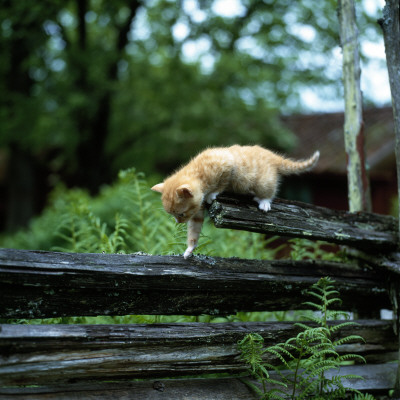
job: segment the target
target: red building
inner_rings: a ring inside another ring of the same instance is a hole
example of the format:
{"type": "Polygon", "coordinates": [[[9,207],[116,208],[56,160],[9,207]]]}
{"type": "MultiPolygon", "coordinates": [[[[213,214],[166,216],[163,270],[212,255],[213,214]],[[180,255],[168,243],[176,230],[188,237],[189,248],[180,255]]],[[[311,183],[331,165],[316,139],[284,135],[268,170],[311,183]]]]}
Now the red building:
{"type": "MultiPolygon", "coordinates": [[[[282,117],[282,122],[298,137],[298,144],[288,156],[298,159],[307,158],[316,150],[320,150],[321,154],[320,160],[313,171],[299,177],[287,177],[283,185],[281,193],[283,197],[305,201],[335,209],[348,209],[346,159],[343,130],[344,122],[344,113],[330,113],[326,114],[300,115],[282,117]]],[[[367,163],[370,177],[373,211],[382,214],[389,214],[393,206],[393,201],[397,195],[397,187],[395,149],[395,136],[394,132],[392,107],[368,109],[364,111],[364,127],[366,146],[367,163]]]]}

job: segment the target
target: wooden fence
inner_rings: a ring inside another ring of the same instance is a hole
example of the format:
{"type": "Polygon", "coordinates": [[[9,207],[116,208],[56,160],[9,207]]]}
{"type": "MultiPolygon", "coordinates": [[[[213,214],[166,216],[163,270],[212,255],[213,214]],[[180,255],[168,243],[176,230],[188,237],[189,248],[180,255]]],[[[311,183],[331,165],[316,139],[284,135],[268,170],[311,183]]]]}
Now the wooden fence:
{"type": "MultiPolygon", "coordinates": [[[[324,275],[334,279],[343,301],[342,308],[360,315],[379,315],[380,309],[391,309],[396,300],[400,258],[396,250],[398,239],[396,219],[371,214],[338,212],[304,204],[275,200],[271,212],[261,213],[252,201],[242,197],[219,196],[210,208],[209,213],[216,226],[314,239],[321,239],[357,248],[358,263],[349,264],[333,262],[280,260],[276,261],[229,259],[200,256],[185,260],[180,256],[81,254],[57,253],[0,249],[0,319],[21,319],[78,316],[146,314],[181,315],[229,315],[241,311],[277,311],[303,309],[304,290],[324,275]]],[[[0,324],[0,399],[18,398],[41,399],[101,398],[158,399],[257,399],[239,376],[247,370],[239,358],[237,342],[250,332],[260,333],[267,345],[275,344],[295,335],[297,328],[291,322],[223,323],[195,323],[107,325],[46,325],[0,324]],[[226,374],[215,379],[209,374],[226,374]]],[[[359,334],[367,341],[340,346],[338,351],[359,354],[367,359],[367,365],[352,365],[341,368],[340,374],[354,373],[363,376],[366,380],[353,381],[350,386],[379,395],[384,395],[395,386],[397,363],[389,362],[398,359],[398,341],[393,329],[393,322],[377,319],[358,320],[359,325],[345,328],[340,335],[359,334]]]]}

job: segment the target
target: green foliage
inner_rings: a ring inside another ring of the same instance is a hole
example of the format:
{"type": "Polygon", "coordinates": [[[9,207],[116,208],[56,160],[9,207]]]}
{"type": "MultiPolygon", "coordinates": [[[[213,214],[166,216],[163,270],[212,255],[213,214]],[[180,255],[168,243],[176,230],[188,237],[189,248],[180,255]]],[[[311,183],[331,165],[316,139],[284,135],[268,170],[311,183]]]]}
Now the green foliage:
{"type": "Polygon", "coordinates": [[[364,357],[354,354],[339,354],[336,350],[338,346],[351,342],[364,340],[358,335],[351,335],[338,339],[333,338],[342,328],[356,323],[348,321],[333,325],[327,322],[331,320],[344,319],[349,319],[348,313],[332,310],[340,301],[339,294],[333,287],[334,281],[327,277],[322,278],[306,292],[316,300],[306,302],[305,305],[318,312],[304,318],[314,324],[295,323],[302,330],[299,334],[282,343],[267,348],[263,348],[263,338],[257,334],[248,334],[238,345],[243,359],[249,367],[252,376],[259,380],[262,386],[262,390],[254,386],[261,399],[305,399],[312,395],[313,398],[324,399],[344,398],[348,391],[361,395],[357,390],[343,386],[342,379],[361,379],[357,375],[336,375],[330,378],[325,374],[329,371],[339,370],[341,365],[350,361],[365,361],[364,357]],[[273,356],[287,371],[284,375],[280,367],[263,361],[263,356],[268,353],[273,356]],[[281,380],[272,382],[268,369],[277,372],[281,380]],[[276,388],[277,384],[288,389],[285,391],[276,388]],[[274,388],[268,388],[267,384],[275,384],[274,388]]]}
{"type": "MultiPolygon", "coordinates": [[[[300,93],[305,89],[324,94],[334,100],[341,92],[341,68],[334,62],[339,45],[336,1],[241,1],[240,13],[227,17],[218,12],[215,1],[198,2],[155,1],[132,2],[127,0],[80,2],[49,0],[33,2],[21,0],[0,3],[0,57],[0,90],[4,97],[0,104],[0,146],[8,147],[13,158],[15,147],[32,152],[37,163],[51,171],[53,179],[70,179],[95,172],[84,170],[84,164],[102,170],[102,181],[109,182],[118,170],[133,165],[150,173],[171,169],[206,145],[255,142],[284,150],[295,144],[295,137],[281,126],[278,116],[280,112],[298,111],[301,106],[300,93]],[[203,50],[192,56],[188,55],[195,48],[203,50]],[[93,151],[97,157],[87,157],[93,151]]],[[[376,41],[380,38],[375,16],[360,3],[358,13],[361,40],[376,41]]],[[[89,186],[91,181],[82,178],[81,184],[89,186]]]]}
{"type": "MultiPolygon", "coordinates": [[[[61,186],[50,196],[50,203],[41,216],[33,220],[28,228],[11,236],[5,236],[0,239],[0,247],[75,252],[85,252],[126,253],[141,252],[151,254],[182,254],[186,247],[186,225],[175,223],[173,218],[163,210],[159,194],[150,191],[151,186],[142,173],[138,173],[133,169],[121,171],[117,182],[112,185],[104,187],[98,196],[92,197],[85,191],[77,189],[67,190],[61,186]]],[[[277,249],[271,249],[266,246],[274,239],[264,240],[262,236],[254,233],[216,229],[212,224],[206,221],[197,252],[207,255],[264,259],[273,258],[277,249]]]]}
{"type": "MultiPolygon", "coordinates": [[[[258,334],[254,334],[245,335],[245,338],[238,343],[239,348],[241,351],[241,358],[249,367],[251,375],[259,381],[262,386],[262,391],[255,385],[249,382],[246,383],[260,396],[260,399],[283,399],[280,394],[284,394],[283,390],[279,388],[268,389],[266,385],[272,385],[284,388],[288,387],[284,381],[284,377],[281,375],[282,381],[271,379],[267,369],[271,369],[280,373],[279,370],[272,365],[263,361],[263,357],[266,353],[277,354],[280,359],[280,346],[273,346],[266,349],[263,348],[264,339],[258,334]]],[[[284,357],[282,360],[285,363],[284,357]]]]}
{"type": "Polygon", "coordinates": [[[354,394],[353,400],[375,400],[375,397],[372,395],[367,393],[363,394],[364,393],[354,394]]]}
{"type": "Polygon", "coordinates": [[[149,186],[143,175],[132,169],[120,172],[118,181],[113,185],[104,187],[98,196],[92,197],[85,191],[77,189],[68,190],[61,186],[56,189],[50,197],[49,205],[40,216],[34,219],[27,230],[23,230],[12,236],[4,237],[0,243],[4,247],[79,252],[104,252],[108,253],[133,252],[141,251],[147,253],[163,253],[174,235],[175,224],[160,207],[159,199],[150,191],[149,186]]]}
{"type": "Polygon", "coordinates": [[[335,245],[322,241],[314,241],[306,239],[295,238],[288,241],[290,245],[290,258],[294,260],[303,260],[307,259],[318,260],[318,259],[328,261],[348,262],[350,261],[343,250],[339,250],[337,245],[335,245]]]}

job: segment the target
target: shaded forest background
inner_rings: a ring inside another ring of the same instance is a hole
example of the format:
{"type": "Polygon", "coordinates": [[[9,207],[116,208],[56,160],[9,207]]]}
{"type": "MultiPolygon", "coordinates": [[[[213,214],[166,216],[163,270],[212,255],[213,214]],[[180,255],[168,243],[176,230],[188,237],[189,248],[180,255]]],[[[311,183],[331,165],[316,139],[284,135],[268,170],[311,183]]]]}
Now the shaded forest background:
{"type": "MultiPolygon", "coordinates": [[[[280,124],[279,115],[306,112],[301,95],[305,89],[317,92],[321,98],[331,101],[342,97],[341,60],[338,56],[339,39],[336,1],[242,0],[236,12],[224,13],[223,5],[230,2],[198,0],[167,1],[157,0],[138,1],[126,0],[43,0],[39,2],[0,0],[0,151],[1,229],[13,230],[26,224],[45,204],[48,193],[59,184],[87,189],[91,194],[97,193],[100,187],[113,181],[121,169],[133,167],[149,176],[165,175],[206,146],[239,143],[258,143],[284,152],[297,144],[295,136],[280,124]]],[[[365,5],[366,1],[358,1],[357,8],[361,41],[377,42],[381,35],[375,16],[365,5]]],[[[361,45],[361,53],[364,64],[369,61],[361,45]]],[[[366,104],[374,104],[374,96],[365,98],[366,104]]]]}

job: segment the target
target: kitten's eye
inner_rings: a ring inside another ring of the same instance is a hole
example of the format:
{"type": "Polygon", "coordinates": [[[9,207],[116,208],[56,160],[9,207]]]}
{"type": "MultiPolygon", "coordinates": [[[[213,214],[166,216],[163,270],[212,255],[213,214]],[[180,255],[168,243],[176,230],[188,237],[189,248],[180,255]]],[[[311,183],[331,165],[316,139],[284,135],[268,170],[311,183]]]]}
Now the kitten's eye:
{"type": "Polygon", "coordinates": [[[180,218],[184,218],[185,217],[185,213],[180,213],[175,215],[180,218]]]}

